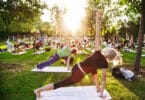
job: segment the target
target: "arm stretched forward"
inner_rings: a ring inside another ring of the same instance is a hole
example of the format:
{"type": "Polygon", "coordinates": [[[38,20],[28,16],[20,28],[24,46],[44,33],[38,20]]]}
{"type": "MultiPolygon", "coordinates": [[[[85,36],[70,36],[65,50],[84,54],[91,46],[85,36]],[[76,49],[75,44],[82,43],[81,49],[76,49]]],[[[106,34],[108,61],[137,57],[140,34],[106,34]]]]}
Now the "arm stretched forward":
{"type": "Polygon", "coordinates": [[[106,84],[106,73],[107,69],[105,68],[103,68],[102,71],[102,80],[100,93],[100,97],[104,97],[103,94],[104,88],[106,84]]]}
{"type": "Polygon", "coordinates": [[[97,93],[98,91],[99,93],[101,89],[100,88],[98,79],[98,75],[97,74],[93,74],[92,77],[92,79],[94,83],[96,86],[97,93]]]}

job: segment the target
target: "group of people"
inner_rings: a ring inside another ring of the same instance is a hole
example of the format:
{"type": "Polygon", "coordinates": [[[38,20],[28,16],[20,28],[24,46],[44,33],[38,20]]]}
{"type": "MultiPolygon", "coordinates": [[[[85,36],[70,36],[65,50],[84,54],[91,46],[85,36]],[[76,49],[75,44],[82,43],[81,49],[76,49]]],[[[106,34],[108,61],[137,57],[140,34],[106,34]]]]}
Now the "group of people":
{"type": "MultiPolygon", "coordinates": [[[[94,53],[85,59],[85,60],[78,63],[73,66],[71,71],[71,75],[64,79],[57,82],[48,84],[44,86],[38,88],[34,90],[34,94],[35,93],[37,98],[41,98],[41,92],[44,91],[53,90],[62,87],[68,86],[78,82],[82,80],[85,75],[86,74],[91,73],[93,78],[92,77],[94,84],[95,82],[97,92],[100,92],[100,97],[105,99],[105,95],[104,97],[103,93],[106,83],[106,75],[108,64],[108,62],[113,60],[117,55],[116,50],[115,50],[112,48],[101,51],[101,39],[100,41],[101,35],[100,33],[101,29],[101,25],[102,11],[100,10],[98,10],[96,14],[96,34],[94,44],[94,53]],[[102,80],[100,85],[98,81],[97,69],[102,69],[102,80]]],[[[66,49],[64,52],[58,51],[52,58],[45,62],[41,63],[37,65],[38,68],[42,68],[47,65],[51,64],[59,58],[65,55],[66,56],[70,55],[69,50],[68,51],[67,47],[63,47],[66,49]]]]}
{"type": "MultiPolygon", "coordinates": [[[[54,63],[60,59],[64,59],[65,62],[64,63],[69,71],[70,69],[71,71],[71,75],[64,79],[57,82],[48,84],[44,86],[38,88],[34,90],[34,92],[37,98],[41,98],[41,92],[45,91],[52,90],[62,87],[65,87],[76,83],[80,81],[84,78],[85,74],[89,74],[88,73],[92,74],[92,78],[94,83],[96,87],[96,91],[100,93],[100,97],[104,99],[105,99],[105,97],[103,93],[106,83],[106,74],[108,66],[108,62],[112,62],[116,61],[121,62],[122,59],[118,52],[118,51],[113,48],[106,48],[102,50],[101,45],[101,25],[102,11],[100,10],[98,10],[96,14],[96,33],[95,40],[93,44],[94,50],[93,54],[92,54],[85,59],[85,60],[75,64],[73,62],[74,58],[73,57],[77,54],[78,50],[79,52],[83,49],[81,48],[87,48],[89,44],[89,41],[84,40],[82,44],[78,42],[78,43],[77,47],[75,42],[71,43],[73,44],[65,43],[63,44],[57,43],[56,48],[57,46],[57,50],[55,54],[51,56],[48,60],[37,64],[37,68],[39,69],[43,69],[44,67],[49,66],[54,63]],[[98,80],[97,70],[100,69],[102,70],[102,79],[100,84],[98,80]],[[74,65],[72,68],[69,66],[73,65],[74,64],[74,65]]],[[[23,46],[24,48],[28,48],[28,45],[20,41],[16,41],[18,42],[14,45],[12,45],[8,40],[7,42],[7,46],[12,49],[15,50],[19,50],[17,49],[21,47],[19,46],[23,46]]],[[[118,69],[113,69],[113,73],[112,74],[117,76],[117,71],[121,72],[122,74],[126,74],[125,71],[128,72],[130,72],[131,73],[126,75],[129,75],[124,77],[130,81],[130,80],[134,75],[134,74],[127,70],[122,68],[118,69]]],[[[34,41],[33,44],[33,48],[37,50],[39,50],[43,45],[43,41],[34,41]]]]}
{"type": "Polygon", "coordinates": [[[15,53],[23,51],[29,48],[30,48],[28,43],[25,42],[20,39],[15,40],[17,41],[12,42],[8,39],[7,38],[6,45],[6,50],[9,52],[15,53]]]}

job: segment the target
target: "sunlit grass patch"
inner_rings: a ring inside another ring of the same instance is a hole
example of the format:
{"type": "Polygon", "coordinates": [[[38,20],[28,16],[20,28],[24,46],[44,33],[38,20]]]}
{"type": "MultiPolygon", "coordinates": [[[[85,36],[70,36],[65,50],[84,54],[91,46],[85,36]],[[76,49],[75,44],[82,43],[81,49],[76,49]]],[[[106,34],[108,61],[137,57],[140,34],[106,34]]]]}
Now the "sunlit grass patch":
{"type": "Polygon", "coordinates": [[[7,48],[6,45],[2,44],[4,45],[0,45],[0,49],[2,49],[2,50],[7,48]]]}

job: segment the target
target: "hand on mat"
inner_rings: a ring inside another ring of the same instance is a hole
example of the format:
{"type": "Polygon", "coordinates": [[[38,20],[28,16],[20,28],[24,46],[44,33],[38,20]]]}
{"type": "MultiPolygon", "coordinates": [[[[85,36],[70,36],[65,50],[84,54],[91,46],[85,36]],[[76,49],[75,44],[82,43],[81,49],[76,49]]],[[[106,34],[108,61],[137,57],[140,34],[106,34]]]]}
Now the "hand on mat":
{"type": "Polygon", "coordinates": [[[100,95],[100,97],[104,100],[106,100],[107,96],[100,95]]]}
{"type": "Polygon", "coordinates": [[[70,71],[71,69],[71,67],[69,66],[67,66],[67,70],[70,71]]]}
{"type": "Polygon", "coordinates": [[[35,94],[37,99],[41,98],[42,96],[41,97],[39,89],[35,89],[34,91],[34,95],[35,94]]]}
{"type": "Polygon", "coordinates": [[[100,92],[101,88],[99,87],[101,86],[97,87],[96,91],[97,89],[97,92],[100,92]]]}

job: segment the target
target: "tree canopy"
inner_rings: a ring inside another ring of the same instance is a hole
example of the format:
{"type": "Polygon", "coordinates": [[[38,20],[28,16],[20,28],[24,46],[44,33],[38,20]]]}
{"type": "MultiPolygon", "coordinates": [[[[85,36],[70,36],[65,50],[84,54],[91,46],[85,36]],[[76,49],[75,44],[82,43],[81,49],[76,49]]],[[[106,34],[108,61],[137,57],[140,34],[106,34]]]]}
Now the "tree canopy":
{"type": "MultiPolygon", "coordinates": [[[[1,0],[0,3],[0,32],[4,32],[4,31],[9,33],[16,32],[20,33],[23,32],[32,32],[43,31],[44,33],[51,34],[63,34],[66,30],[63,25],[63,20],[62,18],[65,13],[67,13],[67,9],[61,9],[56,5],[50,7],[40,0],[1,0]],[[42,22],[40,18],[43,13],[43,9],[47,9],[48,7],[51,16],[47,16],[51,18],[51,22],[42,22]],[[48,25],[45,24],[47,23],[48,25]],[[39,26],[41,25],[42,27],[39,26]]],[[[136,39],[139,28],[139,21],[141,17],[141,1],[139,0],[87,0],[87,5],[85,9],[86,13],[86,17],[82,20],[80,28],[82,28],[77,31],[80,33],[84,33],[88,36],[94,36],[95,30],[95,13],[98,9],[102,9],[103,11],[102,29],[102,33],[105,37],[109,38],[117,34],[119,34],[123,37],[125,38],[125,34],[133,35],[136,41],[136,39]]]]}
{"type": "Polygon", "coordinates": [[[2,24],[4,28],[3,30],[0,30],[1,31],[5,30],[7,32],[26,32],[30,31],[31,26],[33,26],[33,23],[36,21],[37,17],[40,17],[42,13],[42,11],[46,6],[46,4],[42,3],[40,3],[40,0],[1,0],[0,3],[0,19],[1,17],[0,23],[4,23],[2,24]]]}

